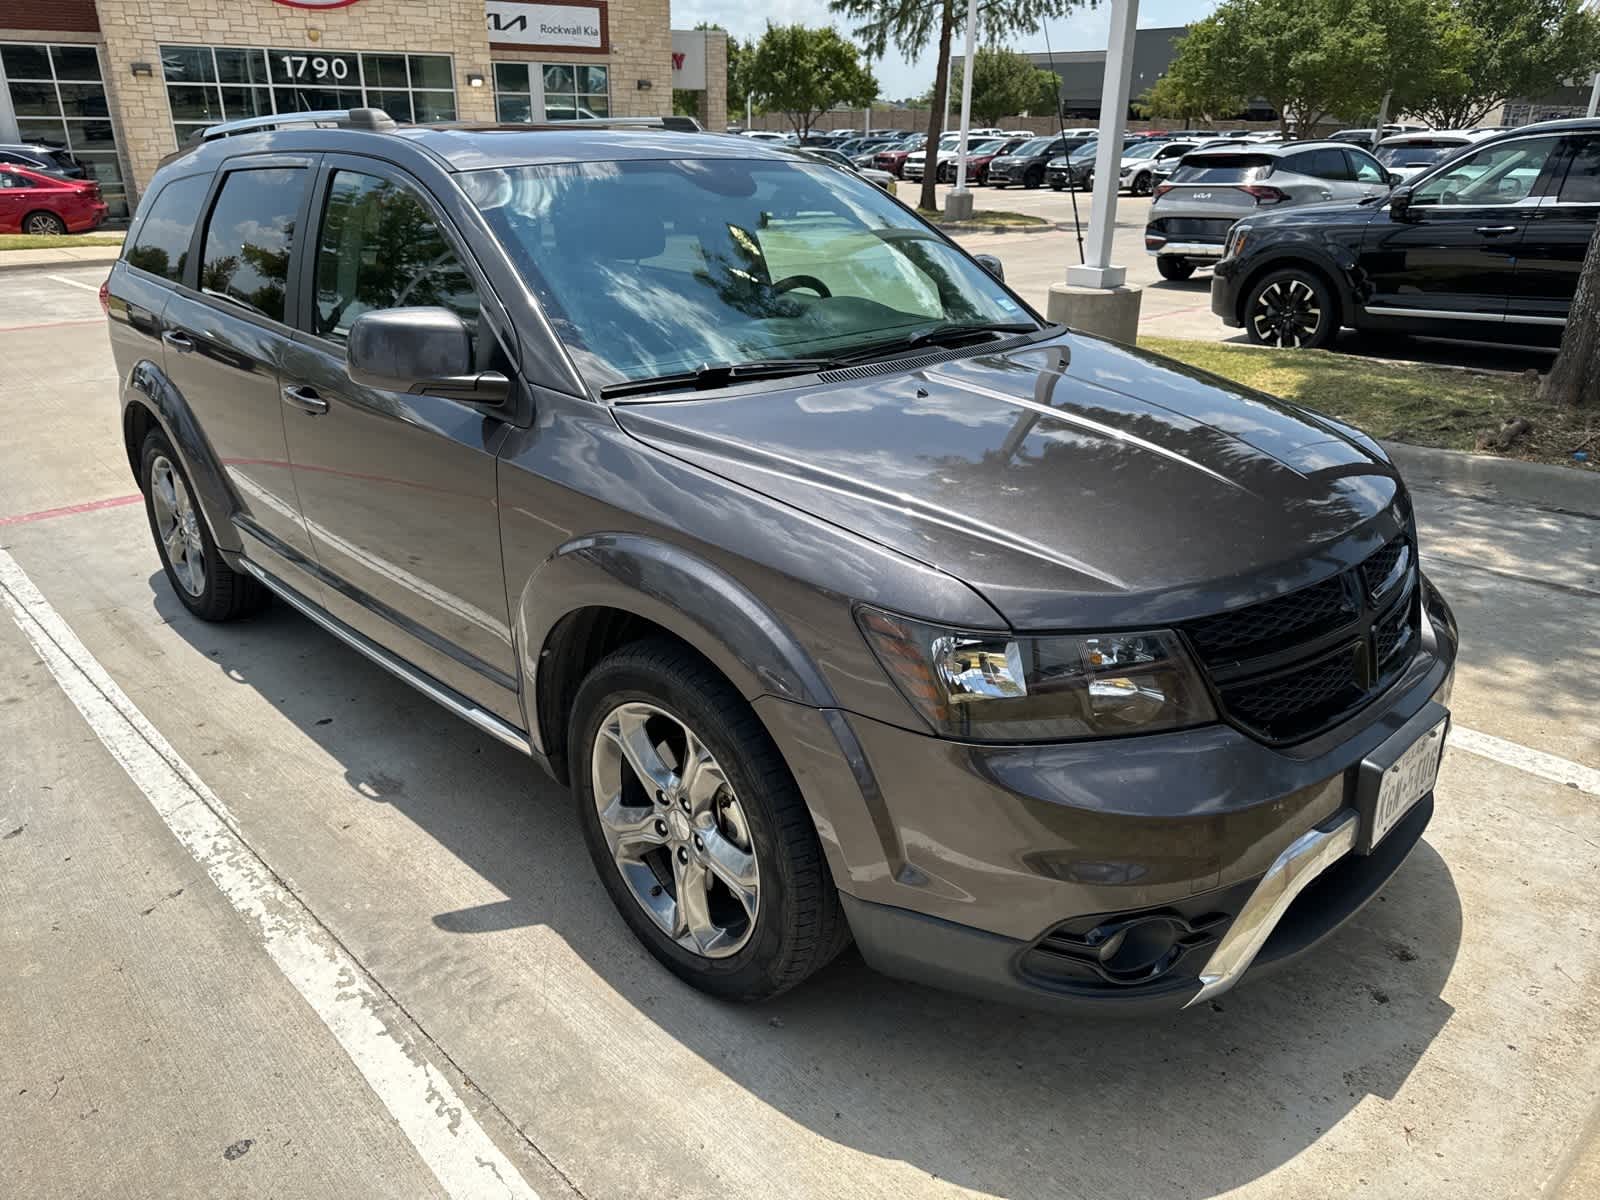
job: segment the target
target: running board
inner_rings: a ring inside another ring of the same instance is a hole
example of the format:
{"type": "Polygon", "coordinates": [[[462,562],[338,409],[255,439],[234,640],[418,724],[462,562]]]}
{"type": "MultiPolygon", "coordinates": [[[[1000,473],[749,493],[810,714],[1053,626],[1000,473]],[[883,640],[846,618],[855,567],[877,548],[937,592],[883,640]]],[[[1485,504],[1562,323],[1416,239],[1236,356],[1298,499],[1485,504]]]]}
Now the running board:
{"type": "Polygon", "coordinates": [[[364,636],[323,611],[288,585],[274,577],[248,558],[240,557],[239,564],[279,598],[353,649],[460,718],[507,745],[531,757],[533,751],[525,732],[485,710],[472,701],[416,669],[364,636]]]}

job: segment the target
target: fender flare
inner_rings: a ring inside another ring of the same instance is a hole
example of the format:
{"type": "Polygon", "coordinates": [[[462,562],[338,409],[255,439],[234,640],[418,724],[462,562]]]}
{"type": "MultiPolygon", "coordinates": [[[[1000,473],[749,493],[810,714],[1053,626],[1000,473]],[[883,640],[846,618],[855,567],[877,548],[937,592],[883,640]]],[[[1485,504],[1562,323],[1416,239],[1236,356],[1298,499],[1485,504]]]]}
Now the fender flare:
{"type": "Polygon", "coordinates": [[[837,702],[819,667],[774,612],[728,573],[702,557],[654,537],[616,532],[581,536],[560,546],[530,574],[517,598],[515,619],[523,673],[525,714],[536,750],[547,752],[538,674],[556,627],[566,617],[587,608],[611,608],[651,621],[689,644],[718,668],[748,701],[767,694],[816,708],[836,708],[837,702]]]}
{"type": "Polygon", "coordinates": [[[222,552],[237,554],[244,548],[230,518],[239,505],[218,458],[186,401],[156,364],[146,358],[134,366],[122,391],[122,427],[126,450],[136,482],[141,484],[139,451],[134,434],[138,417],[136,409],[143,409],[161,429],[180,457],[214,542],[222,552]]]}
{"type": "Polygon", "coordinates": [[[1251,263],[1239,286],[1236,315],[1241,322],[1245,319],[1243,310],[1256,281],[1265,273],[1288,266],[1307,266],[1325,276],[1334,288],[1341,307],[1342,325],[1353,326],[1360,311],[1351,278],[1358,269],[1357,257],[1343,246],[1332,252],[1326,247],[1303,241],[1297,241],[1272,250],[1251,263]]]}

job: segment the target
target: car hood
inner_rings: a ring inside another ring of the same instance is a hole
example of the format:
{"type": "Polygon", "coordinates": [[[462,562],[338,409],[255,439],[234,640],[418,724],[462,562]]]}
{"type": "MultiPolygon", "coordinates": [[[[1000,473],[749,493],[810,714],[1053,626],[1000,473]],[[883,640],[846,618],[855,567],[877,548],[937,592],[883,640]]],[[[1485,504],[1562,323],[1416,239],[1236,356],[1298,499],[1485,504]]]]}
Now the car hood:
{"type": "Polygon", "coordinates": [[[922,364],[874,363],[830,373],[834,381],[616,404],[613,409],[623,430],[650,445],[966,580],[1015,628],[1081,628],[1172,621],[1236,606],[1331,575],[1388,539],[1398,528],[1399,479],[1375,443],[1334,422],[1159,357],[1080,334],[1003,351],[924,354],[922,364]]]}

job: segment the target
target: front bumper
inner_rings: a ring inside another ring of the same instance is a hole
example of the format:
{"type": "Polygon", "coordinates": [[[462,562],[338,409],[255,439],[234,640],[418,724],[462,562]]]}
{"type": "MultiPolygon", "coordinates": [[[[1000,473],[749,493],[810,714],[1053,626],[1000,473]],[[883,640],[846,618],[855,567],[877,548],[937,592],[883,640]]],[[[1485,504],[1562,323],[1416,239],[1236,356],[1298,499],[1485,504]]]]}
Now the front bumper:
{"type": "Polygon", "coordinates": [[[1248,970],[1287,960],[1321,941],[1379,891],[1420,837],[1432,812],[1431,795],[1410,811],[1369,856],[1353,854],[1345,843],[1362,763],[1448,699],[1456,645],[1453,617],[1430,585],[1420,651],[1391,688],[1344,725],[1297,746],[1273,749],[1226,725],[1114,742],[1026,746],[977,746],[947,742],[844,713],[821,714],[777,701],[758,701],[812,808],[858,945],[869,964],[891,975],[1046,1007],[1121,1013],[1176,1009],[1230,987],[1248,970]],[[1164,922],[1185,945],[1157,976],[1109,980],[1088,955],[1075,954],[1164,922]],[[1314,848],[1317,870],[1307,870],[1301,852],[1284,857],[1295,846],[1314,848]],[[823,750],[843,728],[837,756],[823,750]],[[1277,905],[1285,878],[1298,886],[1277,905]]]}
{"type": "Polygon", "coordinates": [[[1215,264],[1211,283],[1210,302],[1212,312],[1228,327],[1239,328],[1243,326],[1240,311],[1239,275],[1237,269],[1239,262],[1237,257],[1232,258],[1224,257],[1215,264]]]}

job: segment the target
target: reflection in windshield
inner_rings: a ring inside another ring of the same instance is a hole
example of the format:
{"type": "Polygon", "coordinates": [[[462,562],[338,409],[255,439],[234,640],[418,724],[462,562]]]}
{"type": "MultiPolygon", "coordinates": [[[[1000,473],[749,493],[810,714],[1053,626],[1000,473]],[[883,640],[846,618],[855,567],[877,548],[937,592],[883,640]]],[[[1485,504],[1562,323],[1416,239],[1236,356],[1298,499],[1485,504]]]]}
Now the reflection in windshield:
{"type": "MultiPolygon", "coordinates": [[[[1437,160],[1445,151],[1447,147],[1423,146],[1397,146],[1393,147],[1380,147],[1376,156],[1383,165],[1403,167],[1428,165],[1437,160]]],[[[1458,148],[1453,146],[1447,149],[1458,148]]]]}
{"type": "Polygon", "coordinates": [[[984,271],[876,188],[829,167],[788,160],[667,159],[558,164],[478,171],[463,176],[464,185],[524,275],[586,375],[596,387],[696,370],[700,367],[841,354],[943,323],[1012,323],[1029,320],[1029,314],[984,271]]]}

